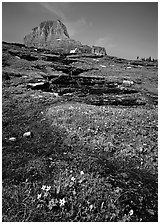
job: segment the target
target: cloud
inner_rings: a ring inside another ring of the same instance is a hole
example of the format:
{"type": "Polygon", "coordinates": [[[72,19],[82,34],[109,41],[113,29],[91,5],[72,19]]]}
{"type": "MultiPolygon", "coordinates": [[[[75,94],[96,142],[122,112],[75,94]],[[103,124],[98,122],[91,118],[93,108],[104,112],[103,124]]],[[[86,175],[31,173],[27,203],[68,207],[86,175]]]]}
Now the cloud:
{"type": "Polygon", "coordinates": [[[63,6],[61,2],[59,3],[56,2],[54,3],[40,2],[39,4],[48,11],[52,13],[58,17],[59,19],[66,20],[66,17],[64,13],[63,12],[64,7],[65,9],[64,5],[69,4],[64,2],[62,3],[64,4],[63,6]]]}
{"type": "Polygon", "coordinates": [[[108,33],[108,35],[101,37],[100,37],[95,41],[94,45],[101,46],[101,47],[105,47],[107,51],[108,50],[109,50],[117,46],[115,45],[117,44],[113,43],[113,41],[110,35],[108,33]]]}
{"type": "Polygon", "coordinates": [[[71,13],[72,9],[72,7],[71,2],[54,2],[50,3],[44,2],[40,2],[40,5],[49,12],[54,14],[57,18],[62,20],[66,26],[70,37],[72,37],[78,33],[79,33],[92,26],[92,22],[88,23],[87,22],[85,18],[81,18],[77,20],[73,21],[74,20],[70,20],[68,15],[71,13]]]}
{"type": "Polygon", "coordinates": [[[80,18],[79,20],[73,21],[69,21],[65,23],[67,27],[68,33],[69,31],[70,36],[72,36],[72,37],[77,34],[84,31],[85,30],[86,30],[92,26],[92,23],[88,23],[85,18],[80,18]]]}

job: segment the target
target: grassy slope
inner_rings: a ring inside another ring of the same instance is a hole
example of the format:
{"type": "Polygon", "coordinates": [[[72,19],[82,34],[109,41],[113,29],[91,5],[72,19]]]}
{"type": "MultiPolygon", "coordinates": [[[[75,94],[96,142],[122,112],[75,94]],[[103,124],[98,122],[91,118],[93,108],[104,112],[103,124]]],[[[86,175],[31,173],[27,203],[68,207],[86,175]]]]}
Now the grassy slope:
{"type": "Polygon", "coordinates": [[[135,108],[99,107],[83,104],[71,102],[70,103],[60,102],[62,99],[55,99],[41,92],[38,93],[33,91],[25,92],[25,89],[21,89],[22,94],[16,94],[16,88],[4,88],[3,93],[3,208],[3,221],[10,221],[125,221],[155,221],[157,209],[157,112],[155,109],[135,108]],[[34,137],[27,139],[23,137],[24,131],[32,131],[34,137]],[[41,189],[42,185],[52,186],[47,197],[45,191],[41,189]],[[13,136],[17,137],[17,141],[9,143],[8,138],[13,136]],[[66,202],[64,206],[59,203],[63,198],[66,202]],[[41,193],[41,198],[37,199],[37,195],[41,193]],[[52,205],[53,199],[57,200],[52,205]],[[38,95],[43,96],[38,99],[38,95]]]}
{"type": "MultiPolygon", "coordinates": [[[[157,125],[157,107],[129,107],[95,106],[82,103],[77,103],[73,100],[67,101],[65,97],[56,98],[50,93],[25,89],[25,77],[16,77],[14,73],[21,71],[26,75],[33,71],[37,73],[34,69],[34,63],[23,59],[19,60],[13,57],[9,58],[7,53],[5,60],[8,64],[5,69],[15,70],[9,81],[4,74],[2,94],[3,118],[2,154],[3,158],[3,221],[157,221],[157,166],[158,160],[157,137],[158,130],[157,125]],[[30,138],[24,138],[23,133],[30,130],[34,135],[30,138]],[[16,142],[9,141],[9,137],[16,137],[16,142]],[[52,187],[44,190],[43,185],[52,187]]],[[[138,69],[126,70],[121,66],[116,65],[112,68],[108,66],[100,71],[102,75],[107,73],[110,78],[130,78],[135,81],[135,86],[144,92],[148,92],[152,95],[157,94],[157,72],[150,69],[138,69]]],[[[38,61],[36,63],[43,63],[38,61]]]]}

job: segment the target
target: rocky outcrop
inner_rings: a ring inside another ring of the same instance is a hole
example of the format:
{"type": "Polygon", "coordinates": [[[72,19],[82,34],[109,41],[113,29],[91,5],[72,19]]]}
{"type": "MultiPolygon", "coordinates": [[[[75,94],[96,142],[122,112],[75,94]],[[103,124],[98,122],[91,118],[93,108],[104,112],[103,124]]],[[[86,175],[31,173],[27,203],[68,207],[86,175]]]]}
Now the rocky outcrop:
{"type": "Polygon", "coordinates": [[[55,53],[62,54],[92,54],[96,56],[102,56],[106,55],[106,51],[104,47],[100,47],[94,46],[91,47],[86,45],[82,45],[81,42],[74,40],[70,39],[66,26],[59,20],[55,20],[53,21],[47,21],[43,22],[38,26],[32,29],[31,33],[25,36],[24,38],[24,42],[25,46],[30,47],[53,50],[52,51],[55,53]]]}
{"type": "Polygon", "coordinates": [[[106,51],[104,47],[92,46],[92,54],[94,54],[98,56],[102,56],[106,55],[106,51]]]}
{"type": "Polygon", "coordinates": [[[39,26],[32,29],[32,32],[24,37],[24,42],[25,46],[30,47],[43,48],[56,50],[59,49],[59,51],[63,51],[65,48],[65,53],[70,52],[70,50],[75,48],[75,47],[83,45],[78,41],[77,41],[70,39],[66,26],[59,20],[54,20],[56,21],[48,21],[42,22],[39,26]]]}

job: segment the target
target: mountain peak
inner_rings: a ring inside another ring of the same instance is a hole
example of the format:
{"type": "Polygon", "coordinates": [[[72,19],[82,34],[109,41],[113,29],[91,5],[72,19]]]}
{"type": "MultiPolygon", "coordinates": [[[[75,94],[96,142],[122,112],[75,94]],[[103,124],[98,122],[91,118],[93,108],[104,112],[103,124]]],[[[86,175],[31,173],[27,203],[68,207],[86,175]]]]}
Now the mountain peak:
{"type": "Polygon", "coordinates": [[[66,26],[58,19],[56,20],[49,20],[41,22],[40,25],[32,29],[31,33],[30,34],[25,36],[24,39],[24,44],[27,46],[44,47],[49,44],[53,44],[56,40],[65,40],[69,39],[69,34],[68,34],[66,26]]]}

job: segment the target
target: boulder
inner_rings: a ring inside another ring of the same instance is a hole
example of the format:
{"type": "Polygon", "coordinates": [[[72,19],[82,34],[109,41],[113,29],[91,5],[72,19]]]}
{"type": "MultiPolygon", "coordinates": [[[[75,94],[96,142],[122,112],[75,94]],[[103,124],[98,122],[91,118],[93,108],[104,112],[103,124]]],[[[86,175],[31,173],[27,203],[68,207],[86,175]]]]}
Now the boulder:
{"type": "Polygon", "coordinates": [[[23,137],[28,137],[26,138],[32,137],[32,134],[29,130],[27,133],[26,131],[23,135],[23,137]]]}
{"type": "Polygon", "coordinates": [[[10,136],[9,141],[14,141],[12,142],[16,141],[16,138],[15,137],[11,137],[10,136]]]}

